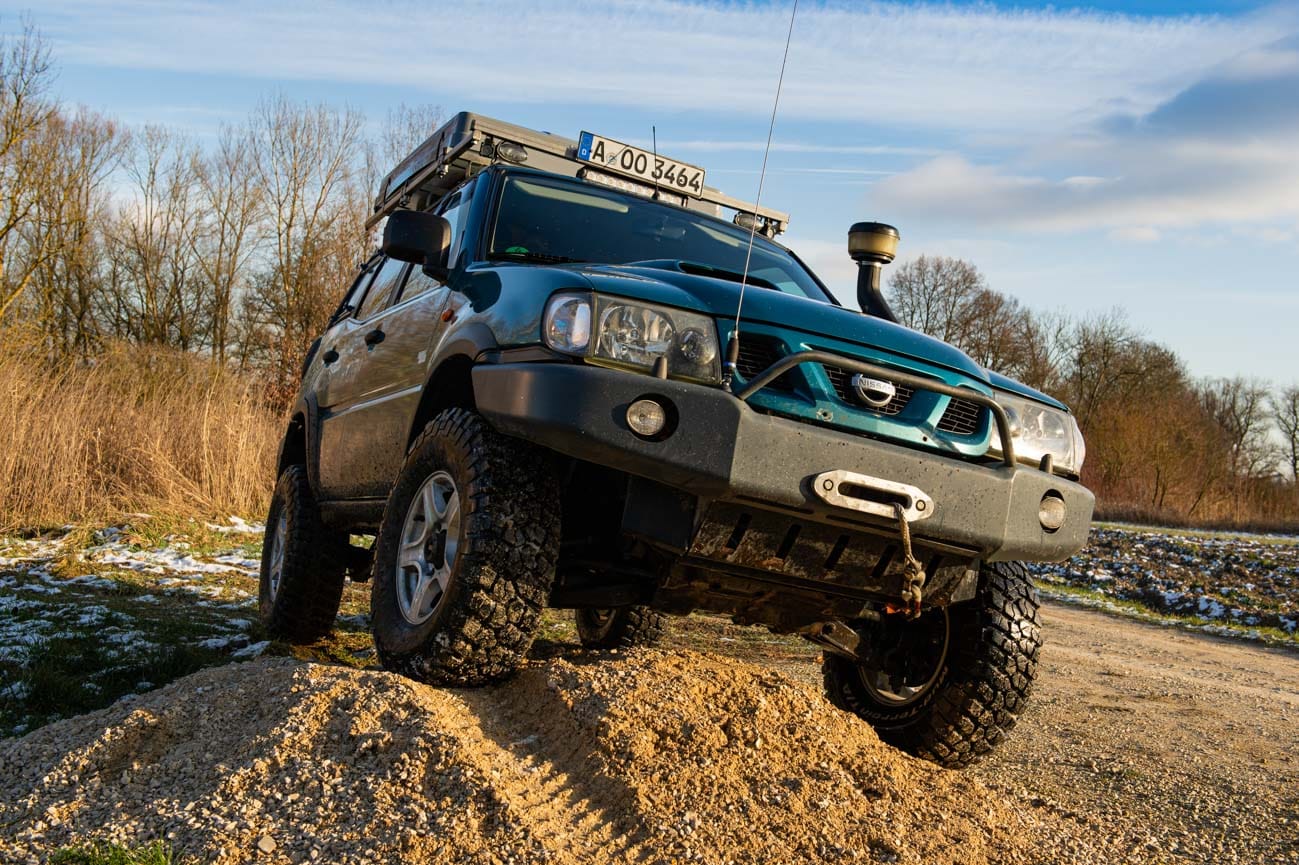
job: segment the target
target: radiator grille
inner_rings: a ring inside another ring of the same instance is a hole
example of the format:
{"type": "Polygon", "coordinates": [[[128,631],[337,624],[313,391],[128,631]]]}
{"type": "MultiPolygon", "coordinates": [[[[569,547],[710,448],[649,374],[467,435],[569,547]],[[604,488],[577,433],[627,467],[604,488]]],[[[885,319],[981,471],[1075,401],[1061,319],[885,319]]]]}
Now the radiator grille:
{"type": "Polygon", "coordinates": [[[896,393],[892,401],[882,408],[875,408],[864,404],[856,396],[851,383],[854,372],[830,365],[822,365],[839,399],[848,404],[887,416],[895,415],[904,410],[914,394],[913,389],[893,381],[896,393]]]}
{"type": "MultiPolygon", "coordinates": [[[[751,381],[779,360],[784,354],[776,341],[753,336],[747,336],[741,339],[736,367],[737,373],[746,381],[751,381]]],[[[787,372],[766,386],[777,390],[790,391],[794,390],[794,381],[792,376],[787,372]]]]}
{"type": "Polygon", "coordinates": [[[967,400],[952,398],[937,426],[940,431],[960,435],[972,435],[978,431],[982,415],[984,410],[977,404],[967,400]]]}

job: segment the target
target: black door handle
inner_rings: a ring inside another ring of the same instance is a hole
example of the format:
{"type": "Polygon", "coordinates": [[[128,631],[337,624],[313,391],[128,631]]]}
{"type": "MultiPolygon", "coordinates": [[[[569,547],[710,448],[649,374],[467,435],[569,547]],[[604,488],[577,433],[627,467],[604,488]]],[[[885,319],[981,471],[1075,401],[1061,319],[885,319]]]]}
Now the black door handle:
{"type": "Polygon", "coordinates": [[[325,365],[331,365],[339,359],[339,354],[336,350],[331,348],[322,355],[322,360],[325,365]]]}
{"type": "Polygon", "coordinates": [[[367,345],[372,347],[382,342],[385,338],[385,332],[381,329],[376,329],[366,334],[364,340],[367,345]]]}

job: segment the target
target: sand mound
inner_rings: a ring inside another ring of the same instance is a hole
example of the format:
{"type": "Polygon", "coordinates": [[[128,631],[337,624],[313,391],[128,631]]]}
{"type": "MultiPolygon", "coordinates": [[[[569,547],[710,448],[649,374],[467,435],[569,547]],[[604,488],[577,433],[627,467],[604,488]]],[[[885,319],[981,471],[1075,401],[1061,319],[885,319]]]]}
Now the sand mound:
{"type": "Polygon", "coordinates": [[[868,726],[831,708],[819,693],[761,668],[686,652],[641,651],[599,660],[563,659],[538,662],[505,686],[477,691],[440,691],[385,673],[271,660],[203,671],[133,701],[0,743],[0,861],[37,862],[61,845],[97,837],[133,843],[161,837],[189,853],[221,863],[252,861],[521,863],[866,861],[912,863],[1035,862],[1049,846],[1057,862],[1068,827],[1023,813],[966,776],[914,760],[880,743],[868,726]]]}

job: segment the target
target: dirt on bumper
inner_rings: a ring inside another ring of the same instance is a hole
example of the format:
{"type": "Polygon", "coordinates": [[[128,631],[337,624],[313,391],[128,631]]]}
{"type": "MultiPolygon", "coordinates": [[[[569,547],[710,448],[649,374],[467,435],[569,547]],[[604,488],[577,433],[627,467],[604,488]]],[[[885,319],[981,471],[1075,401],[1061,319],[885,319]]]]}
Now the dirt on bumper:
{"type": "Polygon", "coordinates": [[[721,389],[588,366],[559,363],[480,364],[473,371],[477,409],[502,432],[530,440],[567,455],[647,478],[706,499],[741,502],[800,520],[867,530],[890,530],[893,522],[831,505],[813,492],[810,480],[825,471],[842,470],[915,485],[934,501],[932,513],[911,527],[915,538],[955,546],[986,560],[1062,561],[1085,544],[1095,499],[1082,485],[1029,467],[976,463],[757,412],[721,389]],[[668,406],[673,422],[669,433],[654,442],[635,435],[625,421],[627,406],[642,398],[654,398],[668,406]],[[1038,514],[1042,498],[1051,493],[1065,501],[1065,524],[1052,533],[1041,526],[1038,514]]]}

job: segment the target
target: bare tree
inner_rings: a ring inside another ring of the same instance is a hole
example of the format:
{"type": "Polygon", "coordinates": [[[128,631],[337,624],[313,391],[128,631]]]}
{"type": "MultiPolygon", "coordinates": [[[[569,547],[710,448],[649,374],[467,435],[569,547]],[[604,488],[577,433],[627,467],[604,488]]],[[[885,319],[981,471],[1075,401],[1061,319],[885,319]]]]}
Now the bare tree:
{"type": "Polygon", "coordinates": [[[264,215],[265,194],[259,182],[252,141],[247,130],[224,128],[214,153],[197,163],[195,171],[205,214],[203,224],[195,236],[195,259],[202,273],[209,326],[208,342],[216,359],[223,366],[231,343],[236,294],[249,282],[249,266],[259,246],[258,224],[264,215]]]}
{"type": "Polygon", "coordinates": [[[50,245],[42,245],[34,248],[23,243],[22,232],[33,218],[38,204],[50,189],[52,168],[51,137],[48,126],[55,109],[49,90],[53,74],[48,48],[35,30],[28,25],[19,36],[0,41],[0,320],[29,287],[36,271],[58,251],[50,245]]]}
{"type": "Polygon", "coordinates": [[[974,296],[966,307],[967,320],[962,328],[964,335],[959,346],[977,362],[987,369],[1021,379],[1032,355],[1028,350],[1024,338],[1033,329],[1032,316],[1016,299],[986,288],[974,296]]]}
{"type": "Polygon", "coordinates": [[[441,106],[426,104],[412,106],[403,103],[388,111],[376,137],[366,142],[365,153],[366,168],[365,177],[366,189],[370,195],[375,195],[379,183],[393,168],[442,125],[445,116],[441,106]]]}
{"type": "Polygon", "coordinates": [[[88,356],[98,341],[99,328],[95,313],[101,290],[100,263],[103,253],[103,230],[108,210],[107,178],[119,162],[125,137],[113,121],[83,109],[68,117],[58,113],[48,120],[47,129],[53,140],[49,195],[42,196],[24,233],[27,247],[57,251],[42,262],[34,273],[35,320],[52,351],[88,356]]]}
{"type": "Polygon", "coordinates": [[[1047,392],[1060,390],[1063,371],[1070,352],[1070,339],[1074,324],[1071,318],[1059,312],[1029,314],[1018,322],[1016,330],[1010,337],[1018,341],[1022,355],[1017,369],[1012,373],[1006,373],[1016,377],[1028,386],[1047,392]]]}
{"type": "Polygon", "coordinates": [[[110,253],[116,276],[105,299],[106,318],[116,334],[135,341],[191,349],[199,347],[207,330],[200,273],[193,251],[201,218],[195,150],[190,143],[161,127],[147,127],[135,138],[134,153],[124,169],[135,197],[120,208],[109,229],[110,253]]]}
{"type": "Polygon", "coordinates": [[[1274,470],[1276,453],[1269,437],[1267,403],[1268,388],[1262,383],[1237,377],[1207,381],[1201,384],[1199,391],[1201,404],[1220,430],[1229,466],[1230,491],[1233,516],[1238,518],[1243,514],[1245,493],[1252,487],[1251,482],[1264,478],[1274,470]]]}
{"type": "Polygon", "coordinates": [[[1270,398],[1273,417],[1282,436],[1285,460],[1292,480],[1299,492],[1299,385],[1293,385],[1282,389],[1270,398]]]}
{"type": "Polygon", "coordinates": [[[903,324],[947,342],[959,345],[968,335],[973,314],[972,307],[981,293],[987,290],[986,280],[974,265],[963,260],[939,256],[933,257],[923,255],[896,268],[889,282],[889,304],[903,324]]]}
{"type": "Polygon", "coordinates": [[[360,148],[361,115],[353,111],[298,104],[282,97],[262,103],[252,115],[252,145],[259,186],[265,191],[268,223],[269,269],[250,289],[246,308],[254,319],[247,331],[266,343],[274,386],[287,390],[311,339],[323,328],[348,273],[364,248],[360,227],[364,197],[353,181],[360,148]]]}

